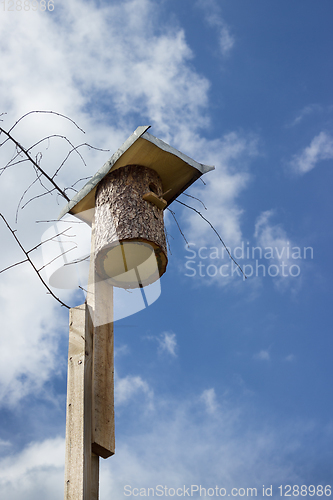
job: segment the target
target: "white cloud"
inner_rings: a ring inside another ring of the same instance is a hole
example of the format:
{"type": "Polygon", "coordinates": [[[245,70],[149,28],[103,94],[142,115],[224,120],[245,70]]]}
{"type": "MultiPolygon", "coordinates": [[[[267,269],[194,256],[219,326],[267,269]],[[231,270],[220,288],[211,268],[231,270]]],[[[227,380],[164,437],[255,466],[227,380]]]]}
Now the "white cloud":
{"type": "MultiPolygon", "coordinates": [[[[182,195],[178,200],[200,211],[202,216],[189,208],[174,203],[172,207],[176,214],[181,230],[195,252],[197,260],[193,264],[190,260],[186,260],[186,271],[182,262],[182,270],[186,276],[198,277],[201,283],[208,285],[214,284],[225,286],[232,281],[237,286],[238,280],[232,280],[233,277],[242,277],[241,273],[235,265],[229,258],[220,239],[216,233],[217,232],[225,244],[232,252],[233,248],[241,244],[242,238],[242,219],[243,211],[238,202],[238,198],[242,191],[248,187],[251,180],[248,166],[259,153],[258,137],[250,134],[232,132],[214,140],[205,140],[196,135],[192,136],[182,136],[181,141],[187,144],[188,151],[194,151],[193,155],[197,160],[210,165],[216,165],[216,169],[203,177],[205,185],[198,181],[188,191],[189,195],[196,197],[199,201],[182,195]],[[201,262],[198,252],[202,246],[207,259],[201,262]],[[225,264],[229,267],[222,277],[219,271],[221,264],[225,264]],[[211,253],[209,249],[218,249],[219,257],[209,257],[211,253]],[[198,267],[201,263],[205,266],[204,270],[198,267]],[[233,266],[235,266],[237,272],[235,276],[233,266]],[[208,275],[208,268],[211,264],[210,270],[208,275]]],[[[168,231],[172,236],[178,229],[173,219],[169,217],[166,221],[168,231]]]]}
{"type": "Polygon", "coordinates": [[[123,345],[114,348],[114,356],[117,357],[123,356],[128,354],[129,350],[128,346],[125,344],[121,344],[123,345]]]}
{"type": "Polygon", "coordinates": [[[322,111],[322,107],[318,104],[311,104],[306,106],[301,110],[297,116],[291,123],[286,126],[291,127],[298,125],[306,116],[307,116],[316,112],[318,112],[322,111]]]}
{"type": "MultiPolygon", "coordinates": [[[[233,487],[257,487],[259,496],[263,484],[298,484],[306,479],[308,472],[302,462],[302,452],[300,446],[300,438],[309,431],[306,425],[301,423],[296,432],[293,423],[285,423],[279,428],[272,429],[269,424],[256,426],[252,422],[245,407],[240,415],[233,406],[226,409],[223,404],[218,412],[205,412],[199,420],[197,414],[202,398],[193,402],[187,400],[182,403],[174,401],[164,401],[159,411],[149,423],[149,430],[131,435],[117,447],[117,455],[107,462],[102,462],[101,479],[101,500],[114,496],[119,499],[124,493],[124,485],[141,488],[155,487],[160,484],[173,488],[191,485],[201,485],[206,488],[218,486],[228,488],[228,494],[233,487]]],[[[211,401],[214,392],[209,390],[203,394],[204,399],[211,401]]]]}
{"type": "Polygon", "coordinates": [[[290,245],[289,240],[284,229],[283,229],[281,225],[271,225],[270,222],[271,219],[275,214],[274,210],[268,210],[261,213],[257,219],[255,225],[255,231],[254,236],[260,244],[264,247],[276,247],[278,250],[277,255],[286,256],[286,247],[290,245]]]}
{"type": "Polygon", "coordinates": [[[134,376],[128,375],[123,378],[118,377],[115,373],[115,405],[119,406],[128,404],[131,400],[139,394],[144,394],[146,399],[145,400],[149,407],[151,407],[153,400],[153,390],[148,386],[150,385],[139,376],[134,376]]]}
{"type": "Polygon", "coordinates": [[[3,447],[10,447],[11,445],[10,441],[6,441],[2,439],[0,439],[0,448],[3,447]]]}
{"type": "MultiPolygon", "coordinates": [[[[184,197],[180,200],[193,206],[203,214],[213,225],[226,243],[230,247],[239,243],[242,235],[241,226],[242,209],[237,205],[237,196],[249,185],[250,179],[247,167],[252,158],[258,154],[258,142],[256,137],[233,132],[213,141],[207,141],[193,136],[192,150],[198,151],[198,160],[211,165],[217,165],[216,170],[207,174],[204,178],[205,187],[199,182],[189,190],[190,194],[197,197],[205,204],[206,210],[199,203],[184,197]],[[205,151],[204,160],[199,157],[203,155],[205,151]]],[[[195,242],[199,245],[204,244],[219,244],[218,240],[211,228],[199,215],[188,209],[183,209],[184,231],[188,241],[195,242]]]]}
{"type": "Polygon", "coordinates": [[[218,405],[216,397],[215,389],[211,387],[211,389],[204,390],[200,398],[204,403],[206,408],[206,411],[211,414],[215,414],[218,408],[218,405]]]}
{"type": "MultiPolygon", "coordinates": [[[[57,177],[60,187],[69,186],[80,178],[93,174],[139,124],[152,124],[154,134],[172,142],[177,138],[187,147],[187,133],[192,138],[198,129],[209,122],[206,112],[209,82],[194,70],[191,61],[193,56],[182,29],[175,29],[167,19],[161,19],[158,4],[149,0],[130,0],[97,6],[91,1],[74,0],[70,3],[59,0],[52,15],[39,12],[17,12],[0,18],[2,38],[6,43],[0,43],[1,68],[0,110],[9,112],[2,125],[6,130],[22,114],[34,109],[54,110],[71,117],[87,131],[85,137],[72,123],[54,115],[29,115],[14,130],[14,135],[26,148],[48,134],[64,134],[76,145],[87,140],[95,146],[111,148],[111,152],[99,153],[82,148],[88,166],[83,165],[78,155],[72,154],[68,162],[57,177]]],[[[57,359],[58,340],[54,330],[68,331],[66,316],[38,282],[38,278],[25,264],[3,274],[1,288],[2,342],[0,373],[0,398],[12,404],[33,391],[41,391],[45,382],[67,361],[57,359]]],[[[3,210],[27,249],[37,244],[47,225],[35,224],[35,220],[56,219],[63,201],[56,196],[37,199],[19,213],[18,226],[14,225],[17,205],[24,190],[36,178],[33,171],[26,163],[3,172],[0,185],[3,210]]],[[[42,166],[52,175],[71,147],[59,139],[53,139],[35,149],[33,155],[42,150],[42,166]]],[[[1,269],[25,258],[2,223],[0,227],[2,240],[1,269]]],[[[136,378],[122,382],[119,398],[123,402],[134,389],[149,392],[143,382],[136,378]]],[[[0,152],[1,167],[5,164],[14,152],[14,148],[8,143],[0,152]]],[[[71,305],[77,305],[77,297],[60,290],[61,298],[71,305]]],[[[29,194],[33,196],[42,193],[37,183],[29,194]]],[[[34,261],[42,263],[38,251],[34,261]]]]}
{"type": "MultiPolygon", "coordinates": [[[[109,459],[100,461],[100,500],[123,497],[125,484],[134,487],[155,487],[160,483],[170,488],[201,484],[205,488],[218,486],[228,488],[228,492],[234,487],[257,487],[259,495],[263,484],[274,484],[276,489],[279,484],[303,484],[310,473],[313,481],[317,481],[316,469],[310,470],[307,453],[301,445],[306,435],[308,444],[313,432],[313,443],[308,452],[313,458],[318,431],[324,440],[331,431],[314,422],[285,420],[278,426],[274,420],[274,427],[253,415],[253,407],[244,404],[242,408],[227,401],[223,401],[216,412],[216,395],[214,389],[208,389],[199,396],[182,400],[157,398],[155,410],[148,414],[144,412],[144,406],[136,408],[136,412],[129,415],[135,423],[130,434],[119,434],[116,438],[116,454],[109,459]],[[201,412],[202,401],[213,411],[201,412]]],[[[5,499],[12,500],[23,498],[29,500],[55,500],[61,497],[63,491],[64,457],[64,438],[56,438],[29,444],[21,451],[0,459],[0,488],[5,499]]]]}
{"type": "Polygon", "coordinates": [[[87,111],[92,112],[94,120],[108,122],[107,108],[112,115],[112,128],[119,129],[128,128],[128,122],[133,123],[133,115],[138,114],[144,122],[149,121],[160,132],[167,134],[180,123],[197,124],[199,115],[203,120],[202,111],[207,103],[208,81],[193,70],[189,63],[193,56],[181,29],[176,29],[166,20],[161,21],[158,7],[151,0],[130,0],[97,8],[93,2],[74,0],[70,3],[58,0],[55,15],[49,16],[39,12],[27,13],[23,16],[2,16],[3,34],[7,47],[2,47],[3,85],[6,90],[6,101],[0,102],[7,110],[10,102],[12,112],[19,114],[32,109],[52,109],[80,119],[80,123],[94,130],[90,116],[88,120],[87,111]],[[16,36],[8,36],[12,31],[16,36]]]}
{"type": "Polygon", "coordinates": [[[268,350],[261,350],[260,352],[254,355],[254,357],[255,359],[269,361],[270,359],[270,354],[268,350]]]}
{"type": "Polygon", "coordinates": [[[291,354],[287,355],[284,359],[285,361],[290,362],[294,361],[295,360],[295,356],[294,354],[291,354]]]}
{"type": "Polygon", "coordinates": [[[297,173],[302,174],[308,172],[314,168],[320,161],[333,159],[333,136],[327,133],[322,131],[311,141],[310,145],[303,150],[300,154],[294,156],[291,162],[291,166],[297,173]]]}
{"type": "MultiPolygon", "coordinates": [[[[3,125],[7,129],[17,117],[33,109],[51,109],[74,118],[86,132],[85,137],[69,122],[53,116],[41,115],[27,117],[15,130],[15,137],[27,147],[49,133],[57,133],[68,136],[75,144],[88,140],[92,145],[111,149],[110,153],[98,153],[82,148],[88,166],[84,167],[77,155],[72,154],[70,160],[57,178],[60,185],[69,186],[79,178],[93,174],[139,124],[152,124],[154,133],[171,142],[184,130],[196,131],[209,123],[207,112],[209,82],[195,71],[191,65],[192,53],[182,30],[174,28],[166,19],[161,20],[159,9],[155,2],[148,0],[129,0],[97,8],[94,2],[75,0],[70,3],[58,0],[54,15],[36,12],[15,13],[11,16],[1,16],[0,23],[3,38],[7,43],[0,46],[2,64],[2,91],[0,95],[0,109],[9,113],[3,125]]],[[[6,182],[11,185],[13,191],[4,190],[4,205],[11,207],[14,200],[18,201],[24,187],[31,182],[31,175],[27,178],[26,167],[21,183],[17,183],[18,173],[24,169],[16,168],[2,176],[2,186],[6,182]]],[[[43,149],[43,162],[51,175],[67,153],[66,144],[58,139],[52,139],[49,154],[43,149]]],[[[44,206],[34,202],[32,206],[44,206]]],[[[41,198],[45,207],[46,198],[41,198]]],[[[1,156],[2,165],[6,160],[1,156]]],[[[36,188],[31,194],[37,194],[36,188]]]]}
{"type": "Polygon", "coordinates": [[[60,372],[66,367],[66,360],[58,358],[58,344],[62,337],[59,331],[66,331],[68,322],[66,311],[60,312],[60,305],[56,317],[55,315],[56,303],[48,294],[26,263],[9,271],[3,277],[0,287],[0,312],[2,324],[0,335],[1,344],[0,357],[0,405],[14,405],[17,401],[31,392],[37,393],[43,390],[43,386],[50,376],[60,372]]]}
{"type": "Polygon", "coordinates": [[[218,4],[215,0],[197,0],[196,5],[204,11],[205,19],[208,25],[216,29],[218,33],[219,47],[222,54],[224,56],[228,55],[231,50],[234,46],[235,40],[234,36],[230,33],[230,29],[222,17],[220,8],[218,4]]]}
{"type": "Polygon", "coordinates": [[[177,345],[176,334],[171,332],[163,332],[160,337],[157,338],[159,344],[159,348],[161,352],[162,351],[166,352],[172,356],[175,357],[177,356],[176,351],[177,345]]]}
{"type": "Polygon", "coordinates": [[[59,438],[49,439],[42,442],[35,442],[30,444],[20,452],[0,459],[0,486],[2,497],[8,500],[17,500],[20,498],[27,500],[35,500],[40,499],[57,500],[63,496],[64,470],[65,442],[64,438],[58,437],[59,438]]]}
{"type": "Polygon", "coordinates": [[[272,224],[271,220],[275,213],[272,209],[261,213],[256,221],[254,236],[261,253],[262,264],[266,266],[262,272],[265,277],[269,275],[274,278],[274,284],[279,290],[284,290],[286,286],[291,286],[294,291],[298,290],[301,284],[302,278],[302,272],[308,264],[304,259],[304,249],[293,243],[281,224],[272,224]]]}

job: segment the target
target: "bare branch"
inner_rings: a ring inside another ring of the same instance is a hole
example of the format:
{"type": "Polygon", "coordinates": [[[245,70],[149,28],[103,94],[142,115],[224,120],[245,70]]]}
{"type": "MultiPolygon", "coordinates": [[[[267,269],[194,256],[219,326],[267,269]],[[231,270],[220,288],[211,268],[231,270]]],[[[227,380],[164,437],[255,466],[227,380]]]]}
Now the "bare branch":
{"type": "MultiPolygon", "coordinates": [[[[18,150],[17,146],[15,145],[14,149],[14,153],[12,157],[3,168],[4,170],[12,166],[12,162],[18,158],[22,158],[22,153],[19,151],[18,150]]],[[[3,144],[8,140],[9,142],[10,138],[7,138],[7,139],[3,144]]],[[[1,134],[1,129],[0,132],[1,134]]]]}
{"type": "MultiPolygon", "coordinates": [[[[68,221],[59,219],[61,220],[53,219],[55,220],[38,220],[34,222],[39,223],[50,223],[52,222],[61,223],[63,222],[68,223],[68,221]]],[[[71,224],[85,224],[85,222],[81,221],[73,221],[75,220],[71,221],[71,224]]]]}
{"type": "Polygon", "coordinates": [[[1,270],[0,269],[0,274],[11,268],[12,268],[26,262],[28,262],[28,259],[25,259],[25,260],[18,262],[7,267],[1,270]]]}
{"type": "MultiPolygon", "coordinates": [[[[16,121],[9,131],[10,132],[12,131],[17,124],[27,116],[34,113],[39,114],[53,114],[59,116],[68,120],[76,126],[81,132],[85,133],[85,131],[77,125],[77,123],[70,118],[65,115],[53,111],[49,111],[35,110],[36,111],[31,111],[20,117],[19,120],[16,121]]],[[[2,116],[3,112],[0,116],[2,116]]]]}
{"type": "Polygon", "coordinates": [[[64,198],[68,201],[70,201],[64,191],[60,189],[60,188],[54,181],[38,164],[29,154],[23,146],[11,136],[9,132],[7,132],[3,129],[0,126],[0,129],[16,146],[18,148],[22,151],[31,162],[37,169],[37,170],[41,172],[56,189],[61,195],[64,198]]]}
{"type": "MultiPolygon", "coordinates": [[[[84,165],[86,166],[85,160],[84,159],[81,154],[76,149],[82,145],[75,147],[69,139],[65,136],[58,134],[52,134],[52,135],[44,137],[44,138],[38,141],[26,150],[28,152],[32,150],[32,149],[46,140],[48,140],[48,141],[52,138],[60,138],[65,140],[72,148],[71,152],[69,154],[74,151],[76,151],[80,157],[84,165]]],[[[63,164],[66,160],[64,160],[64,161],[61,165],[56,172],[56,173],[59,171],[63,164]]],[[[55,173],[52,177],[53,180],[56,174],[55,173]]],[[[67,157],[69,156],[68,154],[67,157]]]]}
{"type": "Polygon", "coordinates": [[[78,180],[70,186],[73,188],[76,184],[77,184],[82,181],[86,180],[91,179],[92,176],[87,176],[89,177],[82,178],[78,180]]]}
{"type": "MultiPolygon", "coordinates": [[[[0,142],[0,147],[2,147],[6,142],[10,140],[8,137],[6,140],[5,138],[5,141],[1,143],[0,142]]],[[[0,130],[0,134],[1,136],[1,132],[0,130]]],[[[3,121],[2,119],[1,121],[3,121]]]]}
{"type": "Polygon", "coordinates": [[[35,250],[41,246],[45,243],[49,241],[54,241],[54,239],[62,235],[63,235],[67,236],[72,237],[72,235],[65,235],[64,233],[70,229],[72,228],[66,228],[65,230],[43,241],[34,247],[27,251],[27,255],[28,254],[35,250]]]}
{"type": "Polygon", "coordinates": [[[170,236],[166,230],[165,233],[166,239],[168,250],[168,251],[172,256],[171,245],[170,247],[169,236],[173,237],[171,235],[170,236]]]}
{"type": "Polygon", "coordinates": [[[65,251],[64,251],[60,254],[47,263],[37,270],[38,272],[38,273],[49,265],[53,262],[67,253],[77,248],[77,245],[75,245],[75,246],[65,251]]]}
{"type": "Polygon", "coordinates": [[[175,201],[188,208],[196,212],[202,219],[206,221],[216,234],[226,250],[230,258],[236,265],[240,270],[246,280],[248,278],[247,277],[240,266],[235,260],[232,256],[229,250],[219,234],[215,228],[208,219],[205,218],[199,211],[192,207],[176,199],[175,201]]]}
{"type": "Polygon", "coordinates": [[[173,211],[169,208],[167,208],[168,210],[172,215],[176,223],[178,228],[186,243],[187,245],[188,243],[188,242],[185,236],[182,231],[178,222],[175,215],[175,212],[173,211]]]}
{"type": "Polygon", "coordinates": [[[70,187],[66,188],[65,187],[65,192],[68,192],[66,191],[71,190],[75,192],[76,193],[78,193],[78,190],[74,188],[70,187]]]}
{"type": "Polygon", "coordinates": [[[71,262],[65,263],[64,266],[68,266],[82,262],[87,261],[91,260],[90,259],[90,254],[86,256],[71,262]]]}
{"type": "Polygon", "coordinates": [[[81,158],[84,163],[85,167],[86,165],[86,164],[83,158],[79,152],[78,152],[78,148],[79,148],[83,146],[87,146],[89,148],[99,151],[110,151],[104,149],[95,147],[87,143],[83,143],[75,147],[73,146],[72,150],[70,151],[69,152],[66,157],[60,165],[52,177],[53,180],[56,177],[60,170],[68,159],[70,155],[73,151],[77,152],[81,158]]]}
{"type": "MultiPolygon", "coordinates": [[[[11,159],[5,166],[0,168],[1,174],[0,172],[0,176],[6,169],[18,164],[29,161],[26,157],[26,159],[20,160],[13,163],[11,159]]],[[[16,156],[18,156],[17,154],[16,156]]]]}
{"type": "MultiPolygon", "coordinates": [[[[38,172],[34,165],[32,165],[39,182],[42,187],[48,192],[49,192],[49,190],[44,184],[40,175],[38,178],[38,172]]],[[[42,155],[43,156],[41,152],[40,152],[36,154],[36,162],[37,162],[39,166],[42,159],[42,155]]]]}
{"type": "Polygon", "coordinates": [[[198,198],[186,193],[181,193],[184,195],[191,198],[196,200],[200,202],[203,206],[205,209],[206,211],[207,209],[207,208],[202,201],[198,198]]]}
{"type": "Polygon", "coordinates": [[[36,199],[52,193],[55,189],[51,189],[53,190],[50,190],[39,195],[37,195],[27,201],[21,208],[22,210],[31,202],[36,199]]]}
{"type": "Polygon", "coordinates": [[[17,237],[14,230],[11,228],[4,216],[0,213],[0,215],[3,220],[15,239],[21,249],[25,255],[26,255],[27,259],[31,265],[41,281],[51,295],[63,306],[69,309],[70,309],[70,306],[69,306],[63,302],[55,295],[45,282],[26,251],[17,237]]]}
{"type": "Polygon", "coordinates": [[[25,190],[21,196],[21,197],[18,204],[16,211],[16,216],[15,221],[17,224],[18,218],[18,214],[21,203],[22,202],[24,197],[28,191],[39,179],[39,175],[37,173],[37,177],[25,190]]]}

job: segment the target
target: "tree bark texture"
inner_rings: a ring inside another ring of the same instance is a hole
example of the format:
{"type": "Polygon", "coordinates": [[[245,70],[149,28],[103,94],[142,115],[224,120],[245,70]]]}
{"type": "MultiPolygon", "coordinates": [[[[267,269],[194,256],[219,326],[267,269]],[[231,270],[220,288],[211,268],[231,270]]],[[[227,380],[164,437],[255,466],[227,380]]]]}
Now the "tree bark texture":
{"type": "MultiPolygon", "coordinates": [[[[130,165],[116,169],[108,174],[100,183],[96,191],[95,220],[95,243],[96,271],[103,280],[110,277],[105,274],[104,262],[109,251],[120,244],[136,243],[140,242],[150,245],[155,254],[158,268],[158,275],[154,281],[165,272],[167,264],[167,247],[164,229],[163,210],[151,202],[143,200],[143,194],[152,193],[155,197],[162,198],[163,193],[162,182],[158,174],[152,169],[138,165],[130,165]]],[[[140,284],[142,286],[149,284],[149,280],[140,284]]],[[[135,284],[124,288],[136,288],[135,284]]]]}

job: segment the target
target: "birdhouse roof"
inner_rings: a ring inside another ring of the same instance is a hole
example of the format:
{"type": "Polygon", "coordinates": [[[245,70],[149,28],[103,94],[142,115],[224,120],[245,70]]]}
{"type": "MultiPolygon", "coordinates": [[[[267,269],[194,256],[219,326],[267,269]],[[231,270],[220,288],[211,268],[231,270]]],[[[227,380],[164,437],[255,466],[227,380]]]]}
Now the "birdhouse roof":
{"type": "MultiPolygon", "coordinates": [[[[100,169],[68,203],[61,212],[59,219],[68,213],[79,216],[80,213],[92,214],[92,210],[95,206],[95,194],[97,186],[108,173],[116,169],[132,164],[148,167],[156,171],[160,176],[164,193],[163,197],[167,202],[167,207],[173,201],[194,182],[202,175],[214,169],[216,167],[204,165],[195,161],[146,131],[151,127],[149,126],[140,126],[135,131],[100,169]]],[[[91,224],[91,215],[81,217],[87,222],[91,224]]]]}

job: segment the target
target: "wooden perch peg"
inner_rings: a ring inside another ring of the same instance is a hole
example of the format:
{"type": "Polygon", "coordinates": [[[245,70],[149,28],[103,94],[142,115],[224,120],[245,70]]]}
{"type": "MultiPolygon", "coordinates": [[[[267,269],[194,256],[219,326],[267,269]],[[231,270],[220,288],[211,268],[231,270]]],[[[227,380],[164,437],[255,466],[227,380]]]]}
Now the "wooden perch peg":
{"type": "Polygon", "coordinates": [[[162,210],[167,206],[167,202],[162,198],[161,198],[153,192],[151,191],[144,194],[143,197],[144,200],[149,202],[153,204],[158,207],[161,211],[162,210]]]}

